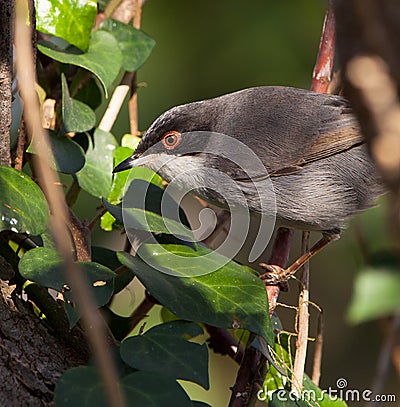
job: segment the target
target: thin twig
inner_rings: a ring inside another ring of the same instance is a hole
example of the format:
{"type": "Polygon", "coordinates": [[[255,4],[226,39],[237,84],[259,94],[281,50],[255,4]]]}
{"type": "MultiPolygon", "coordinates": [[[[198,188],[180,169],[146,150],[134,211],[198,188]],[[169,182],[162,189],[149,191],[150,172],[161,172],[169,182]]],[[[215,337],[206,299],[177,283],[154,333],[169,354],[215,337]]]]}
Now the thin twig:
{"type": "MultiPolygon", "coordinates": [[[[382,394],[384,389],[391,361],[392,351],[394,347],[396,342],[396,338],[400,330],[400,312],[396,313],[392,320],[384,342],[381,348],[374,379],[372,387],[372,394],[376,395],[378,394],[382,394]]],[[[373,406],[379,404],[379,403],[372,401],[368,402],[368,406],[373,406]]]]}
{"type": "Polygon", "coordinates": [[[24,121],[22,119],[21,122],[18,132],[17,146],[15,151],[14,168],[17,170],[21,171],[23,167],[24,163],[24,156],[25,148],[27,140],[27,135],[24,121]]]}
{"type": "Polygon", "coordinates": [[[129,86],[123,85],[118,85],[115,89],[112,96],[110,101],[101,121],[98,127],[102,130],[107,132],[111,131],[112,128],[117,118],[122,105],[129,90],[129,86]]]}
{"type": "Polygon", "coordinates": [[[119,6],[122,1],[123,0],[110,0],[107,5],[105,9],[103,15],[104,13],[105,18],[107,18],[111,17],[114,12],[118,6],[119,6]]]}
{"type": "Polygon", "coordinates": [[[130,332],[147,316],[149,311],[151,310],[154,305],[158,303],[155,299],[155,298],[150,295],[147,292],[143,300],[130,316],[131,321],[130,332]]]}
{"type": "Polygon", "coordinates": [[[48,135],[41,125],[39,104],[34,86],[35,78],[31,31],[33,27],[26,24],[27,17],[26,13],[27,9],[25,0],[16,0],[16,17],[15,40],[17,56],[17,69],[19,80],[19,87],[24,105],[24,115],[29,135],[35,134],[33,141],[37,155],[34,161],[40,184],[47,198],[52,215],[50,219],[52,234],[60,255],[63,260],[64,270],[74,294],[74,298],[82,316],[82,321],[90,343],[92,347],[110,406],[115,407],[125,406],[118,383],[118,375],[106,340],[107,332],[106,325],[95,305],[94,299],[80,268],[71,258],[72,242],[67,228],[68,214],[62,191],[54,183],[58,181],[56,173],[49,166],[49,155],[51,151],[49,143],[48,135]]]}
{"type": "Polygon", "coordinates": [[[235,383],[232,389],[231,399],[230,397],[229,407],[236,407],[249,406],[250,399],[254,388],[256,385],[262,386],[262,384],[264,377],[260,379],[260,375],[257,375],[262,363],[266,363],[265,359],[258,350],[251,346],[251,344],[255,338],[255,334],[251,333],[248,340],[248,345],[246,348],[243,359],[240,365],[235,383]],[[261,380],[261,384],[257,381],[261,380]]]}
{"type": "Polygon", "coordinates": [[[75,176],[71,185],[68,191],[67,191],[65,199],[68,206],[68,207],[72,208],[76,202],[77,199],[81,190],[81,188],[75,176]]]}
{"type": "Polygon", "coordinates": [[[210,336],[209,343],[209,347],[216,353],[229,356],[235,361],[239,363],[243,360],[244,352],[237,339],[234,338],[229,332],[224,329],[205,324],[205,326],[210,336]]]}
{"type": "MultiPolygon", "coordinates": [[[[309,300],[309,264],[308,262],[303,266],[301,275],[299,279],[300,287],[300,291],[298,301],[298,333],[296,343],[296,352],[294,360],[294,364],[292,382],[292,390],[299,398],[301,394],[303,385],[303,379],[306,359],[308,342],[309,322],[309,312],[308,308],[309,300]]],[[[309,251],[310,246],[309,242],[310,232],[303,232],[302,243],[302,253],[305,253],[309,251]]]]}
{"type": "Polygon", "coordinates": [[[319,46],[319,50],[315,66],[313,72],[311,90],[321,93],[327,93],[331,79],[335,52],[335,20],[334,15],[333,0],[329,0],[328,7],[325,17],[321,38],[319,46]]]}
{"type": "Polygon", "coordinates": [[[70,230],[72,236],[75,249],[76,257],[76,261],[91,261],[91,231],[86,224],[81,222],[76,216],[69,207],[69,219],[68,226],[70,230]]]}
{"type": "Polygon", "coordinates": [[[321,309],[318,315],[317,328],[317,333],[315,343],[314,354],[313,365],[312,376],[312,380],[318,387],[319,383],[321,374],[322,350],[323,348],[324,330],[324,321],[322,311],[321,309]]]}
{"type": "MultiPolygon", "coordinates": [[[[130,124],[130,133],[134,135],[139,135],[138,111],[137,88],[137,75],[134,71],[131,78],[130,86],[130,90],[131,94],[130,99],[128,104],[130,124]]],[[[138,31],[141,27],[142,5],[142,0],[135,0],[135,12],[133,25],[138,31]]]]}
{"type": "Polygon", "coordinates": [[[107,209],[103,207],[102,207],[92,220],[90,221],[88,225],[88,229],[91,231],[93,231],[96,225],[101,218],[107,211],[107,209]]]}

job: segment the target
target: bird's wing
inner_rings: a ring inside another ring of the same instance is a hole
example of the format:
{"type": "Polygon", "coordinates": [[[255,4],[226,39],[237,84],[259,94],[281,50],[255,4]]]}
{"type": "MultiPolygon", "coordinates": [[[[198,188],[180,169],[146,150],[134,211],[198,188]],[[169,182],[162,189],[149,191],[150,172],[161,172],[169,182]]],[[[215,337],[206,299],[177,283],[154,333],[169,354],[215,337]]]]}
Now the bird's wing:
{"type": "Polygon", "coordinates": [[[310,148],[305,151],[303,156],[297,161],[279,168],[274,169],[269,175],[274,176],[287,175],[301,170],[303,166],[309,163],[320,160],[347,150],[351,148],[359,145],[364,142],[364,138],[360,132],[358,125],[329,131],[321,134],[315,138],[313,143],[310,148]]]}
{"type": "MultiPolygon", "coordinates": [[[[246,117],[246,126],[241,133],[252,134],[251,146],[257,145],[258,151],[255,151],[263,162],[268,174],[259,174],[260,179],[267,176],[279,176],[291,174],[302,170],[305,165],[345,151],[364,142],[360,129],[347,100],[337,96],[320,94],[304,90],[289,88],[262,88],[253,90],[253,98],[258,101],[256,110],[244,98],[241,105],[242,115],[246,117]],[[259,102],[264,98],[264,103],[259,102]]],[[[236,122],[232,121],[230,134],[234,134],[234,130],[239,127],[236,122]]],[[[245,181],[246,177],[241,178],[242,174],[238,173],[236,180],[245,181]]],[[[225,122],[224,126],[228,128],[229,124],[225,122]]]]}

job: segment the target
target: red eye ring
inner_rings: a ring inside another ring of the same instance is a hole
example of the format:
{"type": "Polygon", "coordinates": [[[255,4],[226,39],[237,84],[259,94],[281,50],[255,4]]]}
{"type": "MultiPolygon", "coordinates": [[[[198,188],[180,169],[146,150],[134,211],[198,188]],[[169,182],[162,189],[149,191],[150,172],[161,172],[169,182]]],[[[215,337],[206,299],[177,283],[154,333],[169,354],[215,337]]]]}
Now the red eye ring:
{"type": "Polygon", "coordinates": [[[163,135],[162,140],[161,140],[163,145],[166,149],[171,150],[177,147],[180,143],[182,138],[181,133],[180,133],[176,131],[169,131],[163,135]]]}

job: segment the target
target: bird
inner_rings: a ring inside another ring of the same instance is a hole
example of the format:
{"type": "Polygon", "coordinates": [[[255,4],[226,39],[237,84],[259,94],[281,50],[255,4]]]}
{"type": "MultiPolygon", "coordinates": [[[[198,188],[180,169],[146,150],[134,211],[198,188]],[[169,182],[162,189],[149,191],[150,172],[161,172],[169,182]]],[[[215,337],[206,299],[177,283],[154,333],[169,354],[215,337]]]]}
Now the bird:
{"type": "Polygon", "coordinates": [[[227,188],[224,196],[202,185],[210,181],[210,170],[216,170],[232,179],[242,193],[251,215],[256,216],[263,212],[262,202],[267,196],[259,196],[259,187],[270,180],[274,196],[276,222],[277,226],[306,231],[322,232],[322,238],[307,252],[286,269],[273,265],[261,263],[266,272],[262,277],[267,284],[278,284],[287,281],[307,261],[333,240],[337,240],[349,219],[373,205],[375,199],[383,193],[379,175],[369,153],[359,125],[348,101],[341,96],[324,94],[297,88],[281,86],[260,86],[241,90],[210,99],[188,103],[171,108],[156,119],[144,134],[133,155],[118,165],[113,172],[126,170],[136,166],[146,166],[157,172],[168,182],[178,179],[185,189],[191,190],[206,201],[226,208],[226,203],[239,201],[238,195],[233,189],[227,188]],[[247,151],[247,146],[257,156],[263,167],[251,163],[257,161],[244,153],[242,160],[247,162],[251,168],[248,172],[229,155],[239,151],[247,151]],[[229,147],[238,142],[246,148],[229,147]],[[223,141],[223,135],[228,136],[232,143],[223,141]]]}

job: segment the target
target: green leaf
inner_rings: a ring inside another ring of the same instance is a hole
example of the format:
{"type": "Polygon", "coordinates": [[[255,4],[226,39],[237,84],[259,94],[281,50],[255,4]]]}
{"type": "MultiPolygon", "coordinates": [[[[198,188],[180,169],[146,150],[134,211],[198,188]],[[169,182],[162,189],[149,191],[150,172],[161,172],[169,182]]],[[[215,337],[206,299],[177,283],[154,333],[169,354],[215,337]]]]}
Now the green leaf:
{"type": "MultiPolygon", "coordinates": [[[[52,130],[48,132],[51,152],[53,154],[47,153],[47,158],[51,158],[49,163],[51,167],[60,172],[68,174],[73,174],[79,171],[85,165],[85,155],[81,146],[67,136],[55,134],[52,130]],[[54,160],[51,160],[53,155],[54,160]]],[[[33,142],[27,147],[27,152],[36,154],[33,142]]]]}
{"type": "Polygon", "coordinates": [[[132,25],[128,25],[112,19],[107,19],[101,24],[101,29],[109,32],[113,34],[117,40],[123,56],[122,66],[127,71],[135,71],[145,62],[151,53],[155,45],[155,41],[150,37],[141,31],[136,29],[132,25]]]}
{"type": "Polygon", "coordinates": [[[100,227],[105,231],[111,231],[117,229],[116,224],[116,218],[108,212],[107,212],[103,215],[102,216],[100,222],[100,227]]]}
{"type": "Polygon", "coordinates": [[[93,76],[89,78],[85,84],[80,88],[74,96],[75,99],[89,106],[93,110],[95,110],[103,103],[102,96],[103,98],[102,87],[97,78],[93,76]]]}
{"type": "Polygon", "coordinates": [[[298,399],[297,401],[294,396],[294,395],[285,389],[280,389],[272,393],[270,401],[268,403],[269,406],[276,407],[313,407],[317,407],[317,404],[306,403],[308,402],[298,399]]]}
{"type": "MultiPolygon", "coordinates": [[[[121,264],[118,260],[116,252],[112,250],[102,247],[92,246],[92,260],[105,266],[112,270],[115,270],[121,266],[121,264]]],[[[114,283],[114,294],[118,293],[130,283],[134,277],[134,273],[129,269],[125,269],[124,271],[118,273],[115,278],[114,283]]]]}
{"type": "Polygon", "coordinates": [[[79,66],[95,74],[99,79],[104,89],[106,96],[108,95],[107,90],[117,76],[120,70],[122,62],[122,55],[119,49],[116,39],[110,34],[104,31],[96,31],[92,33],[89,48],[87,53],[79,54],[56,50],[43,45],[38,44],[39,51],[51,58],[62,63],[79,66]]]}
{"type": "Polygon", "coordinates": [[[245,268],[231,261],[210,274],[192,277],[189,273],[196,273],[200,270],[189,269],[195,267],[203,267],[209,270],[215,265],[212,260],[193,262],[194,257],[210,253],[208,249],[199,246],[197,252],[186,246],[166,247],[170,250],[175,249],[182,257],[187,256],[186,266],[190,268],[179,269],[175,263],[165,263],[167,257],[158,245],[142,245],[139,251],[147,250],[147,254],[153,253],[152,261],[157,263],[158,268],[169,266],[175,275],[181,273],[182,277],[178,277],[158,271],[147,264],[137,256],[133,257],[127,253],[119,252],[118,257],[121,262],[133,271],[153,296],[161,303],[182,319],[197,321],[224,328],[243,328],[260,335],[270,344],[274,344],[274,334],[272,330],[269,316],[267,298],[263,282],[245,268]]]}
{"type": "Polygon", "coordinates": [[[63,126],[64,132],[84,132],[92,129],[95,125],[96,120],[96,116],[94,112],[90,107],[83,103],[70,97],[68,86],[66,79],[64,74],[61,75],[62,85],[62,106],[63,126]]]}
{"type": "MultiPolygon", "coordinates": [[[[135,372],[121,378],[120,387],[126,400],[131,401],[128,405],[159,407],[171,406],[188,407],[192,407],[191,401],[180,385],[174,380],[163,375],[151,372],[135,372]]],[[[108,401],[97,371],[94,367],[80,366],[66,371],[59,380],[55,389],[55,404],[59,407],[74,407],[78,406],[87,407],[105,407],[109,406],[108,401]]]]}
{"type": "Polygon", "coordinates": [[[85,164],[85,155],[83,150],[81,146],[73,140],[66,136],[61,135],[57,135],[51,132],[50,133],[50,144],[54,158],[54,162],[52,165],[57,171],[68,174],[74,174],[83,168],[85,164]]]}
{"type": "Polygon", "coordinates": [[[106,396],[101,384],[96,368],[87,366],[80,366],[67,370],[58,381],[55,388],[55,404],[59,407],[73,407],[80,406],[85,407],[97,405],[99,406],[105,404],[104,399],[106,396]],[[96,401],[95,405],[90,403],[96,401]]]}
{"type": "MultiPolygon", "coordinates": [[[[124,189],[129,175],[129,171],[123,171],[115,174],[114,175],[112,186],[110,193],[107,198],[107,201],[113,204],[116,204],[120,202],[123,195],[124,189]]],[[[123,161],[132,155],[133,151],[131,148],[125,147],[118,147],[115,149],[114,160],[114,166],[116,166],[123,161]]]]}
{"type": "MultiPolygon", "coordinates": [[[[121,140],[121,146],[124,147],[129,147],[132,151],[136,149],[141,140],[141,137],[134,135],[128,133],[123,136],[121,140]]],[[[119,164],[119,161],[118,163],[115,164],[119,164]]]]}
{"type": "MultiPolygon", "coordinates": [[[[112,204],[118,204],[122,197],[125,186],[129,175],[129,171],[125,171],[114,174],[112,185],[111,190],[106,200],[112,204]]],[[[114,166],[118,165],[121,162],[133,154],[133,150],[127,147],[116,147],[114,155],[114,166]]],[[[108,212],[102,216],[100,225],[103,230],[109,231],[113,230],[113,227],[116,219],[108,212]]]]}
{"type": "Polygon", "coordinates": [[[88,49],[90,35],[97,12],[97,2],[92,0],[81,1],[71,0],[36,0],[35,3],[36,8],[37,28],[40,31],[60,37],[84,51],[88,49]]]}
{"type": "Polygon", "coordinates": [[[208,350],[205,344],[202,345],[185,340],[184,336],[191,338],[203,334],[203,330],[196,324],[186,321],[177,320],[155,326],[142,335],[133,336],[125,340],[121,345],[120,351],[122,360],[130,366],[136,369],[140,370],[160,373],[172,378],[191,381],[199,384],[206,389],[209,389],[208,366],[208,350]]]}
{"type": "Polygon", "coordinates": [[[326,407],[345,407],[346,403],[342,400],[338,398],[338,393],[332,392],[332,398],[326,391],[322,391],[319,387],[315,385],[309,377],[305,374],[303,380],[303,393],[301,399],[296,399],[295,395],[289,392],[291,384],[291,377],[293,363],[293,359],[289,351],[290,347],[289,343],[291,339],[288,334],[282,332],[275,338],[275,365],[279,365],[280,369],[286,373],[285,375],[278,371],[274,365],[270,365],[262,388],[258,394],[258,398],[262,401],[268,401],[270,405],[277,406],[326,407]]]}
{"type": "Polygon", "coordinates": [[[37,184],[33,182],[29,176],[10,167],[0,166],[0,230],[9,230],[21,233],[27,233],[33,235],[38,235],[45,231],[49,218],[49,210],[46,199],[37,184]]]}
{"type": "Polygon", "coordinates": [[[121,381],[121,387],[125,395],[127,400],[135,400],[135,406],[165,407],[168,406],[192,407],[192,404],[188,396],[180,385],[170,377],[153,372],[145,372],[139,371],[125,376],[121,381]]]}
{"type": "Polygon", "coordinates": [[[159,233],[172,234],[176,236],[185,237],[193,242],[194,239],[192,231],[187,227],[177,221],[159,215],[153,212],[147,211],[137,208],[129,208],[123,207],[123,218],[126,229],[130,229],[146,231],[154,233],[159,233]]]}
{"type": "MultiPolygon", "coordinates": [[[[317,403],[314,404],[318,407],[345,407],[347,406],[346,402],[338,398],[338,393],[333,393],[331,397],[328,393],[324,392],[317,386],[315,384],[309,377],[306,373],[304,376],[303,383],[305,395],[311,394],[315,396],[317,403]]],[[[309,407],[309,402],[308,405],[309,407]]]]}
{"type": "MultiPolygon", "coordinates": [[[[65,304],[67,313],[70,320],[70,325],[73,326],[79,318],[79,315],[74,307],[72,293],[71,291],[64,291],[68,284],[66,277],[63,271],[63,266],[60,258],[58,254],[55,250],[49,248],[40,247],[31,250],[25,253],[19,263],[19,269],[22,276],[27,279],[36,282],[45,287],[52,288],[63,293],[66,300],[65,304]]],[[[98,307],[105,305],[112,296],[115,273],[106,267],[93,262],[80,262],[79,265],[88,281],[98,307]]]]}
{"type": "Polygon", "coordinates": [[[111,189],[112,181],[113,155],[117,144],[112,134],[96,128],[93,138],[94,142],[94,146],[90,138],[89,141],[89,147],[86,154],[86,162],[84,167],[76,174],[77,176],[80,187],[95,197],[107,197],[111,189]]]}
{"type": "Polygon", "coordinates": [[[348,318],[353,323],[358,323],[389,315],[399,311],[400,307],[400,274],[398,265],[392,268],[385,265],[378,266],[371,266],[361,271],[357,276],[354,285],[354,292],[348,312],[348,318]]]}

